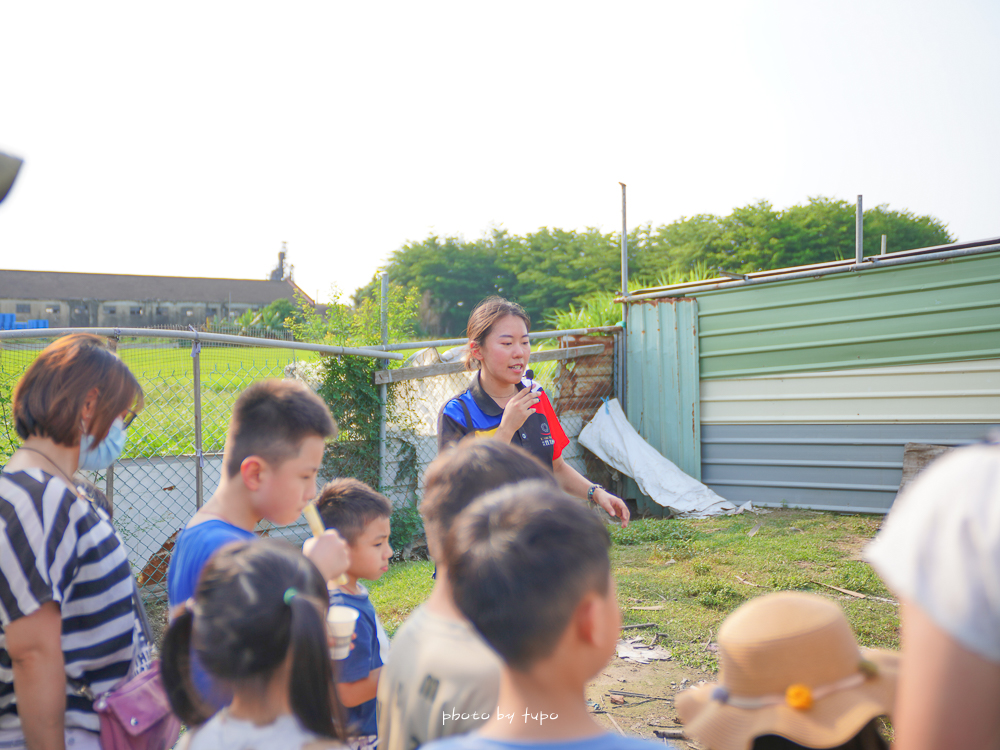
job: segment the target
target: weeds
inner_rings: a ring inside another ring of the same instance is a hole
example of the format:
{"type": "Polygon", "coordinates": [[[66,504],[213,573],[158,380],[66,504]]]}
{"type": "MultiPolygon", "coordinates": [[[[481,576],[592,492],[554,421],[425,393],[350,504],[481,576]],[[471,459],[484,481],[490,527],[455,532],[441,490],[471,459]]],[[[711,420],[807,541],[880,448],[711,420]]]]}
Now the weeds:
{"type": "MultiPolygon", "coordinates": [[[[777,590],[807,590],[839,601],[862,647],[898,648],[898,609],[891,601],[843,595],[822,583],[889,600],[891,596],[872,569],[858,558],[862,547],[876,533],[881,518],[843,515],[797,510],[777,510],[763,516],[745,515],[709,519],[635,520],[625,529],[611,528],[611,557],[624,624],[654,623],[656,627],[629,632],[633,635],[654,636],[672,652],[674,660],[693,669],[716,670],[717,658],[713,645],[719,626],[730,612],[753,597],[777,590]],[[748,533],[758,521],[763,524],[751,538],[748,533]]],[[[390,634],[431,591],[433,563],[427,562],[393,564],[383,578],[371,586],[372,599],[390,634]]]]}
{"type": "Polygon", "coordinates": [[[708,648],[723,619],[740,604],[765,592],[784,590],[808,590],[840,601],[863,646],[898,648],[898,610],[893,604],[875,599],[860,599],[844,595],[819,584],[837,586],[871,596],[892,598],[872,569],[858,557],[862,545],[875,534],[880,519],[796,510],[779,510],[762,516],[745,515],[699,520],[636,520],[626,530],[613,529],[612,559],[625,623],[655,622],[655,631],[664,634],[675,659],[694,668],[717,668],[715,652],[708,648]],[[762,525],[752,537],[747,535],[758,521],[762,525]]]}

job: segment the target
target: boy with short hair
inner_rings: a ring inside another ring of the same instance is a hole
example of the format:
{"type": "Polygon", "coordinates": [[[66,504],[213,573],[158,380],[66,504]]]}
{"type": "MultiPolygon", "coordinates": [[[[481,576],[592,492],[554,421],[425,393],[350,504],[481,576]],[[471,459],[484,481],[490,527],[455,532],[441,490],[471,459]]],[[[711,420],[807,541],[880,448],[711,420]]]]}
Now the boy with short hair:
{"type": "MultiPolygon", "coordinates": [[[[174,545],[168,570],[168,596],[171,620],[178,615],[194,592],[202,569],[213,553],[229,542],[256,538],[253,529],[264,518],[279,526],[295,522],[316,491],[316,478],[322,462],[325,440],[337,435],[337,426],[325,403],[302,382],[290,380],[264,380],[253,384],[241,393],[233,407],[224,451],[222,473],[217,490],[181,531],[174,545]]],[[[306,554],[327,578],[339,575],[347,565],[347,548],[338,534],[330,532],[306,547],[306,554]]],[[[196,686],[206,699],[219,709],[229,702],[229,692],[212,685],[206,673],[196,663],[193,670],[196,686]]]]}
{"type": "Polygon", "coordinates": [[[415,609],[393,638],[393,657],[381,671],[378,694],[379,750],[413,750],[430,740],[471,731],[481,725],[483,716],[494,711],[498,697],[501,663],[496,653],[481,638],[454,603],[445,556],[446,539],[456,517],[475,499],[490,490],[531,478],[557,486],[552,472],[522,448],[494,441],[467,439],[440,454],[424,475],[424,497],[420,505],[430,555],[437,566],[434,587],[427,601],[415,609]],[[441,721],[445,712],[458,714],[456,719],[441,721]]]}
{"type": "Polygon", "coordinates": [[[336,529],[346,541],[350,554],[350,563],[346,571],[347,582],[340,585],[330,582],[330,604],[350,607],[360,612],[355,627],[356,636],[350,655],[337,663],[335,674],[341,701],[348,710],[348,732],[352,735],[349,744],[355,750],[366,750],[375,746],[378,736],[376,713],[376,696],[381,668],[388,657],[388,639],[368,596],[368,591],[358,579],[377,580],[388,568],[388,562],[393,553],[389,541],[392,506],[389,500],[366,484],[352,478],[341,478],[324,485],[316,506],[327,529],[336,529]]]}
{"type": "Polygon", "coordinates": [[[584,687],[611,659],[619,636],[621,620],[608,554],[610,540],[604,524],[585,508],[561,492],[533,481],[503,488],[478,499],[457,520],[452,530],[449,569],[454,597],[459,608],[503,659],[499,703],[481,731],[433,743],[434,750],[603,750],[643,750],[653,743],[609,733],[594,721],[585,704],[584,687]]]}

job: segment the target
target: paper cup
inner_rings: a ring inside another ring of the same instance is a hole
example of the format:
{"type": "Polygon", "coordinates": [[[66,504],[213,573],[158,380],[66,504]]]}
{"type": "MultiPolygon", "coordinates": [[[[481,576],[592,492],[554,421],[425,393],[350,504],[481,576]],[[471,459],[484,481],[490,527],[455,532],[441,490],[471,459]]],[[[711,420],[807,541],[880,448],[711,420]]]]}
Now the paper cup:
{"type": "Polygon", "coordinates": [[[331,659],[340,660],[346,658],[350,651],[351,642],[359,612],[354,608],[338,605],[333,605],[328,610],[327,619],[328,633],[334,640],[334,647],[330,649],[331,659]]]}

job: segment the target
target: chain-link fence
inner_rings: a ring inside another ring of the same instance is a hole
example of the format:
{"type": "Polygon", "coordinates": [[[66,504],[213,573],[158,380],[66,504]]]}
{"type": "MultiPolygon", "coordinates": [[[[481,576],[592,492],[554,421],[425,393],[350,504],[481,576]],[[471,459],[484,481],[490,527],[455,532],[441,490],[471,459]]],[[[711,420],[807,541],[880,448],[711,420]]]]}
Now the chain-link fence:
{"type": "MultiPolygon", "coordinates": [[[[562,454],[565,460],[582,474],[614,491],[620,489],[621,477],[579,444],[579,435],[604,401],[618,394],[618,333],[612,331],[603,336],[573,335],[560,337],[532,354],[530,366],[534,376],[548,394],[561,425],[570,441],[562,454]]],[[[401,420],[389,420],[387,425],[383,468],[381,473],[383,490],[398,508],[422,495],[424,471],[437,454],[437,422],[440,409],[450,399],[466,389],[472,376],[459,365],[435,362],[376,373],[376,382],[387,382],[391,391],[390,400],[407,405],[401,420]]]]}
{"type": "MultiPolygon", "coordinates": [[[[121,329],[109,332],[108,342],[136,375],[145,391],[145,406],[139,418],[131,425],[124,455],[108,471],[88,476],[113,499],[115,524],[127,544],[138,581],[147,596],[164,597],[169,558],[177,534],[203,502],[210,498],[219,483],[226,432],[232,406],[242,389],[259,379],[296,377],[319,389],[326,373],[323,347],[287,341],[264,342],[260,338],[222,342],[205,340],[211,335],[177,331],[176,335],[121,329]]],[[[415,506],[421,494],[424,470],[437,454],[437,415],[443,403],[466,388],[470,377],[456,365],[417,365],[375,374],[388,382],[387,400],[392,404],[381,441],[374,445],[350,440],[350,434],[329,446],[325,465],[327,475],[353,476],[379,487],[399,510],[399,523],[420,529],[415,506]]],[[[571,443],[563,456],[582,473],[610,488],[616,485],[606,466],[578,445],[577,436],[603,401],[617,392],[617,332],[601,337],[564,337],[531,356],[535,377],[545,387],[571,443]]],[[[18,446],[9,406],[11,389],[37,355],[59,331],[18,331],[19,338],[0,337],[0,465],[18,446]]],[[[299,543],[309,535],[302,521],[279,529],[263,521],[257,531],[299,543]]],[[[379,356],[400,360],[403,355],[383,351],[379,356]]],[[[337,404],[330,404],[335,417],[342,421],[337,404]]],[[[421,343],[388,347],[416,349],[421,343]]],[[[424,361],[436,357],[436,351],[423,354],[424,361]]]]}

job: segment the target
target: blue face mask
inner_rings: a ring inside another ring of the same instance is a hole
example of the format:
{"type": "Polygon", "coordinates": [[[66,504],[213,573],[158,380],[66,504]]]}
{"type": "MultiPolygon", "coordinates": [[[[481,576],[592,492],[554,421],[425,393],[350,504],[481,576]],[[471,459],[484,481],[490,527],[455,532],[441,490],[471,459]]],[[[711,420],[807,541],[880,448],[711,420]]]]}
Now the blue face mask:
{"type": "Polygon", "coordinates": [[[94,471],[106,469],[119,458],[123,451],[126,438],[126,430],[122,418],[116,418],[112,424],[106,437],[97,445],[93,446],[93,436],[82,432],[80,444],[80,451],[78,465],[78,469],[94,471]]]}

